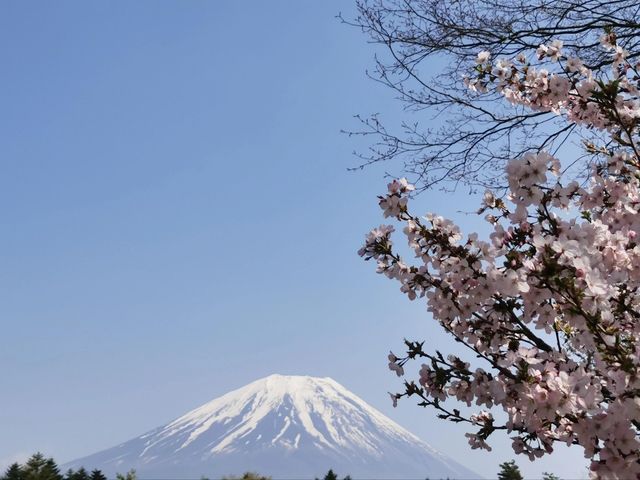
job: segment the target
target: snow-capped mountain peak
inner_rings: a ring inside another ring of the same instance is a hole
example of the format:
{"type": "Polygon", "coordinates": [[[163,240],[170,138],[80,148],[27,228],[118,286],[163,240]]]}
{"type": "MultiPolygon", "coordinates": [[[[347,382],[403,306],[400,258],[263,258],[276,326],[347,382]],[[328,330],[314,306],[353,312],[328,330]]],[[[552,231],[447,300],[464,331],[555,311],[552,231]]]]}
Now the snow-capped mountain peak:
{"type": "Polygon", "coordinates": [[[302,436],[320,448],[339,449],[362,448],[373,453],[377,452],[376,443],[369,433],[370,429],[366,422],[371,422],[391,435],[396,435],[419,442],[418,438],[391,421],[329,377],[317,378],[306,376],[285,376],[276,374],[259,380],[216,399],[186,414],[167,425],[160,434],[161,438],[178,434],[182,431],[190,431],[189,435],[180,448],[185,448],[206,432],[216,423],[232,426],[230,433],[211,448],[211,452],[228,452],[245,449],[248,443],[280,445],[286,448],[299,448],[302,436]],[[282,429],[264,437],[260,424],[275,413],[282,429]],[[317,423],[325,427],[320,430],[316,427],[317,423]]]}
{"type": "Polygon", "coordinates": [[[214,476],[253,470],[279,478],[299,478],[319,476],[331,467],[353,476],[394,478],[423,477],[478,478],[475,474],[447,458],[330,378],[298,376],[270,375],[219,397],[156,429],[116,447],[71,463],[71,467],[82,465],[89,468],[100,468],[109,473],[135,468],[141,477],[166,478],[193,478],[202,475],[214,476]]]}

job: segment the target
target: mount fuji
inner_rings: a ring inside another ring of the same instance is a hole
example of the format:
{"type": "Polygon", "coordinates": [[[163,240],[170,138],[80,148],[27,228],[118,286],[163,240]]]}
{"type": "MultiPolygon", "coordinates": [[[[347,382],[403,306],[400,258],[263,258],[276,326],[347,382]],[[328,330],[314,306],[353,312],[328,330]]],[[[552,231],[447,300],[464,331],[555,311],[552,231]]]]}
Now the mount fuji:
{"type": "Polygon", "coordinates": [[[117,446],[69,463],[62,468],[98,468],[110,477],[133,468],[141,479],[197,479],[204,475],[211,478],[251,471],[271,476],[275,479],[296,479],[321,477],[330,467],[342,475],[371,479],[447,478],[468,479],[479,476],[431,447],[330,378],[271,375],[215,399],[167,424],[117,446]]]}

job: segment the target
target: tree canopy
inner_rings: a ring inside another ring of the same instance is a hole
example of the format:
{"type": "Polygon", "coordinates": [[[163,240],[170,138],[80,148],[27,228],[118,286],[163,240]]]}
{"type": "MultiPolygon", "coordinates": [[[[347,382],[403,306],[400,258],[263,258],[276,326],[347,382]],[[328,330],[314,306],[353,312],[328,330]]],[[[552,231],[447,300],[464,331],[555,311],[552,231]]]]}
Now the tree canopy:
{"type": "Polygon", "coordinates": [[[15,463],[9,466],[4,475],[0,476],[0,480],[107,480],[105,475],[101,471],[96,469],[90,473],[84,468],[81,467],[78,471],[69,470],[63,475],[60,473],[58,465],[53,458],[47,458],[43,454],[38,452],[33,455],[23,464],[15,463]]]}
{"type": "Polygon", "coordinates": [[[514,459],[500,464],[500,470],[497,476],[499,480],[523,480],[523,477],[514,459]]]}
{"type": "Polygon", "coordinates": [[[494,59],[488,50],[477,52],[475,73],[464,82],[471,91],[492,91],[511,108],[552,113],[561,121],[601,133],[604,141],[584,146],[593,159],[588,182],[582,185],[563,173],[566,162],[543,150],[524,153],[507,161],[503,179],[509,190],[504,196],[487,189],[478,208],[492,231],[487,239],[474,232],[464,236],[459,226],[435,213],[415,214],[409,204],[414,187],[405,179],[393,180],[378,201],[384,217],[397,221],[414,257],[406,262],[394,244],[395,225],[382,225],[369,233],[359,255],[377,262],[377,271],[400,283],[400,290],[411,300],[423,299],[433,317],[470,355],[445,355],[425,347],[425,342],[406,340],[406,354],[389,353],[389,368],[402,377],[408,361],[423,359],[416,381],[406,379],[403,392],[391,395],[394,405],[401,397],[418,397],[420,406],[433,408],[441,419],[467,424],[470,430],[466,435],[471,448],[491,450],[490,437],[497,432],[509,433],[514,452],[535,459],[553,452],[557,443],[581,446],[595,476],[605,478],[640,478],[640,243],[640,65],[618,41],[615,30],[600,35],[597,47],[608,54],[608,67],[588,68],[588,63],[564,50],[563,40],[553,40],[536,48],[535,59],[546,64],[545,70],[529,62],[531,55],[518,55],[513,59],[494,59]]]}
{"type": "MultiPolygon", "coordinates": [[[[357,18],[342,18],[345,22],[361,29],[372,42],[383,47],[369,76],[390,88],[402,103],[407,114],[401,125],[391,125],[378,115],[360,117],[362,127],[349,133],[370,137],[370,151],[359,152],[363,166],[373,163],[394,160],[419,189],[438,185],[447,189],[461,183],[474,187],[505,187],[502,170],[508,161],[529,152],[554,151],[569,140],[593,142],[593,137],[604,138],[597,132],[573,123],[566,123],[551,110],[511,108],[500,101],[500,94],[493,89],[470,91],[462,81],[474,66],[479,51],[486,51],[494,58],[512,58],[529,54],[541,45],[557,40],[562,42],[566,56],[580,58],[596,75],[610,64],[606,52],[599,48],[599,38],[607,32],[615,32],[616,42],[629,53],[629,61],[635,60],[640,53],[640,6],[634,0],[559,0],[550,2],[545,0],[357,0],[357,18]],[[436,118],[436,126],[429,123],[436,118]]],[[[584,156],[564,165],[577,178],[588,176],[592,157],[584,156]]],[[[538,65],[536,57],[531,57],[532,66],[538,65]]]]}

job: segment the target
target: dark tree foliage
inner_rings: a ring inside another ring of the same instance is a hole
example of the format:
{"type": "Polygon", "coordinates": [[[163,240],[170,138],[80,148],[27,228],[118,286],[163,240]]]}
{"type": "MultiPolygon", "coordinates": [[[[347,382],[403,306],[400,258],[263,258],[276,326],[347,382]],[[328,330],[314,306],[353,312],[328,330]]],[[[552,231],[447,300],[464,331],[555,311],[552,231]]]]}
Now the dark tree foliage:
{"type": "MultiPolygon", "coordinates": [[[[328,469],[330,470],[324,475],[323,480],[339,480],[338,476],[332,469],[328,469]]],[[[343,478],[343,480],[351,480],[351,477],[348,475],[343,478]]],[[[316,480],[320,480],[317,477],[316,480]]]]}
{"type": "Polygon", "coordinates": [[[523,480],[523,477],[520,471],[518,466],[516,465],[515,460],[513,460],[500,464],[500,470],[498,474],[498,480],[523,480]]]}
{"type": "Polygon", "coordinates": [[[90,480],[91,478],[88,472],[82,467],[77,471],[73,472],[75,471],[70,470],[66,473],[65,478],[65,480],[90,480]]]}
{"type": "Polygon", "coordinates": [[[271,480],[271,477],[267,477],[255,472],[245,472],[241,477],[237,477],[233,476],[229,477],[223,477],[223,479],[221,480],[271,480]]]}
{"type": "Polygon", "coordinates": [[[108,480],[100,470],[95,470],[89,474],[83,467],[77,471],[69,470],[65,475],[61,475],[58,467],[55,461],[51,458],[46,458],[42,453],[36,453],[30,457],[24,465],[17,463],[12,464],[7,470],[4,475],[0,477],[0,480],[108,480]]]}
{"type": "Polygon", "coordinates": [[[332,469],[330,469],[325,476],[323,480],[338,480],[338,476],[334,473],[332,469]]]}
{"type": "Polygon", "coordinates": [[[23,476],[21,466],[17,463],[13,463],[15,464],[10,465],[3,476],[0,479],[3,480],[23,480],[23,476]]]}
{"type": "Polygon", "coordinates": [[[560,480],[560,478],[556,475],[552,473],[546,472],[544,472],[542,478],[542,480],[560,480]]]}
{"type": "Polygon", "coordinates": [[[23,476],[23,480],[63,480],[63,477],[60,473],[56,463],[52,458],[46,458],[41,453],[37,453],[27,460],[27,462],[21,468],[23,476]]]}
{"type": "Polygon", "coordinates": [[[137,475],[135,469],[132,469],[125,474],[124,475],[119,473],[116,474],[116,480],[137,480],[137,475]]]}
{"type": "Polygon", "coordinates": [[[94,469],[91,473],[90,478],[90,480],[107,480],[106,476],[99,470],[98,469],[94,469]]]}
{"type": "MultiPolygon", "coordinates": [[[[360,117],[362,129],[348,133],[372,137],[370,151],[360,154],[361,166],[389,160],[400,160],[407,175],[424,188],[438,184],[445,189],[460,183],[473,187],[499,187],[505,161],[528,151],[544,148],[553,152],[568,140],[587,140],[591,134],[559,120],[554,113],[528,111],[510,106],[494,92],[479,94],[465,88],[463,77],[472,72],[479,51],[489,51],[493,58],[512,58],[521,53],[528,55],[541,44],[556,39],[563,40],[565,52],[582,58],[587,66],[597,71],[606,64],[606,53],[599,45],[599,37],[606,32],[614,31],[618,43],[630,52],[630,58],[640,55],[640,1],[629,0],[356,0],[358,14],[355,19],[340,18],[346,23],[360,28],[373,43],[381,45],[387,52],[376,58],[375,69],[368,75],[393,90],[408,112],[418,113],[396,127],[386,125],[378,116],[360,117]],[[437,127],[427,127],[423,124],[435,118],[437,127]]],[[[583,176],[591,157],[585,156],[582,162],[574,166],[571,173],[577,177],[583,176]]]]}

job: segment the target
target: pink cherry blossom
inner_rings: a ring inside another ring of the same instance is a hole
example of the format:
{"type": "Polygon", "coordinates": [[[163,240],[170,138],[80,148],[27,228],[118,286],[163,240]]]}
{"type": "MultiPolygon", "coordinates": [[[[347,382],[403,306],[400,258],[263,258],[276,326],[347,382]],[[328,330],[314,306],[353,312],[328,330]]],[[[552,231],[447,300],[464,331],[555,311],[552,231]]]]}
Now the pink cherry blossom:
{"type": "Polygon", "coordinates": [[[406,356],[388,355],[389,369],[404,377],[408,361],[423,359],[417,381],[407,381],[404,393],[390,394],[395,407],[401,397],[418,396],[420,405],[434,408],[442,419],[464,423],[472,430],[465,435],[472,449],[490,449],[489,440],[493,433],[503,431],[511,436],[514,451],[533,460],[553,452],[556,441],[583,449],[595,478],[640,478],[640,246],[637,241],[640,230],[640,106],[638,66],[628,64],[629,53],[617,45],[615,33],[606,33],[600,41],[611,54],[612,74],[596,79],[580,59],[563,57],[563,43],[555,41],[538,47],[537,57],[550,62],[549,69],[533,68],[522,55],[513,62],[501,58],[491,66],[489,51],[478,54],[479,77],[465,80],[471,90],[493,88],[515,106],[553,112],[572,125],[599,131],[610,140],[606,144],[588,147],[595,159],[592,173],[587,183],[563,182],[561,161],[545,151],[531,152],[508,162],[505,173],[509,191],[503,196],[487,191],[477,212],[486,217],[492,231],[485,241],[475,232],[465,236],[457,224],[434,213],[411,214],[409,194],[414,188],[404,179],[392,181],[379,201],[384,216],[399,222],[414,258],[405,261],[392,245],[393,226],[383,225],[370,232],[358,254],[377,263],[377,271],[400,284],[400,291],[410,299],[423,301],[434,321],[470,351],[469,359],[424,350],[424,342],[406,341],[406,356]]]}

